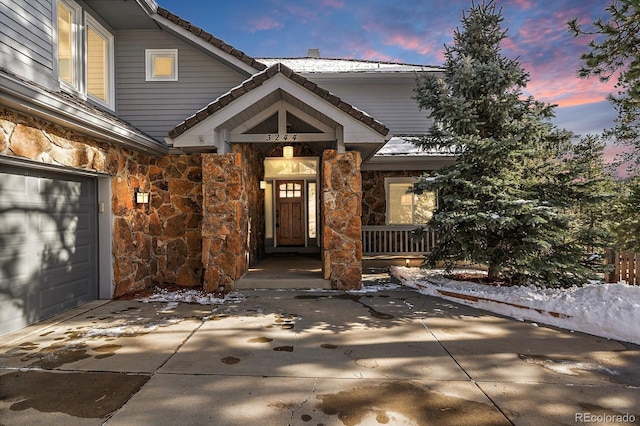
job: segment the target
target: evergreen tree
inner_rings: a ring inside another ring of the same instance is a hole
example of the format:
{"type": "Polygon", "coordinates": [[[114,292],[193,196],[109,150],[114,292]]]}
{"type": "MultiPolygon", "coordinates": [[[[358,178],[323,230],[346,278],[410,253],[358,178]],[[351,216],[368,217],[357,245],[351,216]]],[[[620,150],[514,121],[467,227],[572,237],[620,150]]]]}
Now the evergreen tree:
{"type": "Polygon", "coordinates": [[[636,176],[620,184],[619,188],[622,193],[618,202],[614,210],[614,223],[613,228],[616,238],[615,249],[621,252],[640,253],[640,176],[636,176]]]}
{"type": "Polygon", "coordinates": [[[597,76],[601,81],[606,82],[613,78],[617,78],[616,87],[617,93],[610,94],[609,98],[618,112],[615,128],[611,132],[620,143],[630,146],[633,150],[631,157],[635,160],[635,167],[640,166],[640,2],[636,0],[615,0],[604,9],[609,15],[608,20],[599,19],[592,23],[593,27],[588,30],[584,30],[575,18],[568,22],[569,30],[575,37],[582,36],[595,36],[589,44],[590,51],[582,55],[583,65],[578,71],[580,77],[597,76]]]}
{"type": "Polygon", "coordinates": [[[568,197],[576,201],[573,208],[574,218],[572,228],[574,236],[585,248],[588,253],[602,253],[604,249],[612,248],[614,238],[612,233],[611,206],[615,205],[617,197],[615,187],[617,186],[607,168],[604,157],[605,142],[604,138],[592,135],[588,135],[572,147],[568,163],[570,174],[572,180],[569,185],[571,192],[568,197]]]}
{"type": "Polygon", "coordinates": [[[452,46],[445,46],[445,60],[443,76],[423,75],[418,77],[415,97],[420,107],[429,111],[435,123],[429,138],[422,139],[418,144],[427,149],[448,149],[457,155],[456,163],[440,170],[432,177],[423,177],[414,187],[414,192],[438,191],[439,204],[428,227],[436,231],[440,243],[425,260],[430,266],[442,261],[450,268],[456,261],[468,261],[487,264],[489,278],[553,286],[564,286],[582,282],[587,272],[580,264],[582,250],[579,244],[571,235],[571,216],[566,213],[572,206],[572,199],[567,197],[572,175],[565,160],[570,144],[570,133],[555,129],[550,122],[554,107],[522,96],[522,90],[530,78],[518,62],[501,55],[500,43],[506,38],[506,31],[501,28],[503,17],[491,0],[471,7],[461,18],[462,30],[456,29],[452,46]]]}

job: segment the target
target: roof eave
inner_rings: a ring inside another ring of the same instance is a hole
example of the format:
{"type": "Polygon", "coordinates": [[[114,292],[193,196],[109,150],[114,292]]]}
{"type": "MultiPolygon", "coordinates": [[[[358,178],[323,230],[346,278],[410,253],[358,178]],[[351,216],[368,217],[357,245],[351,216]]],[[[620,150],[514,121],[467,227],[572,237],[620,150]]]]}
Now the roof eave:
{"type": "Polygon", "coordinates": [[[268,67],[250,56],[219,39],[201,28],[183,19],[164,8],[158,6],[157,13],[150,15],[159,25],[180,36],[184,39],[208,51],[224,63],[248,76],[256,73],[256,71],[262,71],[268,67]]]}
{"type": "Polygon", "coordinates": [[[348,114],[354,119],[378,133],[384,138],[388,135],[389,129],[382,123],[374,119],[370,116],[354,107],[311,81],[282,64],[278,63],[255,75],[250,78],[237,87],[232,89],[178,125],[169,132],[169,137],[175,139],[190,129],[230,103],[249,92],[260,86],[275,76],[280,74],[305,89],[348,114]]]}
{"type": "Polygon", "coordinates": [[[436,170],[451,164],[455,163],[457,157],[453,155],[432,155],[426,154],[424,155],[377,155],[372,157],[367,161],[362,164],[362,171],[396,171],[402,170],[425,171],[436,170]]]}
{"type": "Polygon", "coordinates": [[[136,132],[115,120],[111,120],[106,116],[93,113],[35,86],[27,85],[5,74],[0,74],[0,101],[7,107],[24,113],[31,114],[103,141],[111,142],[136,151],[154,156],[165,155],[168,151],[168,147],[141,132],[136,132]]]}

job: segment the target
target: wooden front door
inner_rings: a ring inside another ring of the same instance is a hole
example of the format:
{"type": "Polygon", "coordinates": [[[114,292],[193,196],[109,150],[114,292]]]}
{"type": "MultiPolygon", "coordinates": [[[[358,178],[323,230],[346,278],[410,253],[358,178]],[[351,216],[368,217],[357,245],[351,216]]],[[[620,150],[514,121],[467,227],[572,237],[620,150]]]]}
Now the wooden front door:
{"type": "Polygon", "coordinates": [[[305,233],[304,202],[305,198],[304,189],[304,181],[300,180],[276,181],[276,237],[278,246],[305,246],[305,233]]]}

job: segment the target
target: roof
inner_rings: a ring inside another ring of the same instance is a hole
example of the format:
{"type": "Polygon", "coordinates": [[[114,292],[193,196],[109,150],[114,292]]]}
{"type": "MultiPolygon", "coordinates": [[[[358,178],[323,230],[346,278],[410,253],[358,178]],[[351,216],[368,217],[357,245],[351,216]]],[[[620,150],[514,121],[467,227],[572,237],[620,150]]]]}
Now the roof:
{"type": "Polygon", "coordinates": [[[261,58],[256,60],[269,66],[278,63],[282,63],[296,72],[303,73],[407,73],[431,71],[443,71],[440,67],[432,66],[386,62],[348,59],[304,57],[302,58],[261,58]]]}
{"type": "Polygon", "coordinates": [[[176,138],[203,121],[232,102],[253,90],[275,76],[280,74],[288,78],[300,86],[313,93],[351,116],[385,137],[390,130],[383,124],[362,111],[356,108],[304,77],[296,73],[290,68],[280,63],[276,63],[265,70],[254,75],[250,78],[221,96],[217,99],[188,118],[169,132],[170,138],[176,138]]]}
{"type": "Polygon", "coordinates": [[[394,136],[376,153],[376,157],[393,157],[426,156],[455,156],[456,154],[450,150],[444,149],[437,149],[427,150],[413,143],[420,139],[420,136],[394,136]]]}
{"type": "Polygon", "coordinates": [[[165,155],[168,149],[166,144],[153,138],[121,118],[75,95],[62,91],[55,91],[0,68],[0,99],[4,104],[17,110],[42,117],[67,127],[72,127],[82,133],[107,141],[116,142],[132,149],[154,155],[165,155]]]}
{"type": "Polygon", "coordinates": [[[252,57],[226,43],[222,40],[214,36],[203,29],[183,19],[164,8],[158,6],[158,15],[181,27],[192,34],[215,47],[233,56],[248,65],[259,71],[262,71],[268,67],[252,57]]]}

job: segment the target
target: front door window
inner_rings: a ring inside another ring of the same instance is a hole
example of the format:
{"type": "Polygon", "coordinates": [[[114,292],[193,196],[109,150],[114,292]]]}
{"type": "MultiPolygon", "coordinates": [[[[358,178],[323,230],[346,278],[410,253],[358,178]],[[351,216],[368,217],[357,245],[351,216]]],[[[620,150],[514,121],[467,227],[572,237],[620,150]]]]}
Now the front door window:
{"type": "Polygon", "coordinates": [[[292,180],[290,181],[276,181],[276,237],[278,245],[293,246],[305,246],[305,205],[304,180],[292,180]]]}

